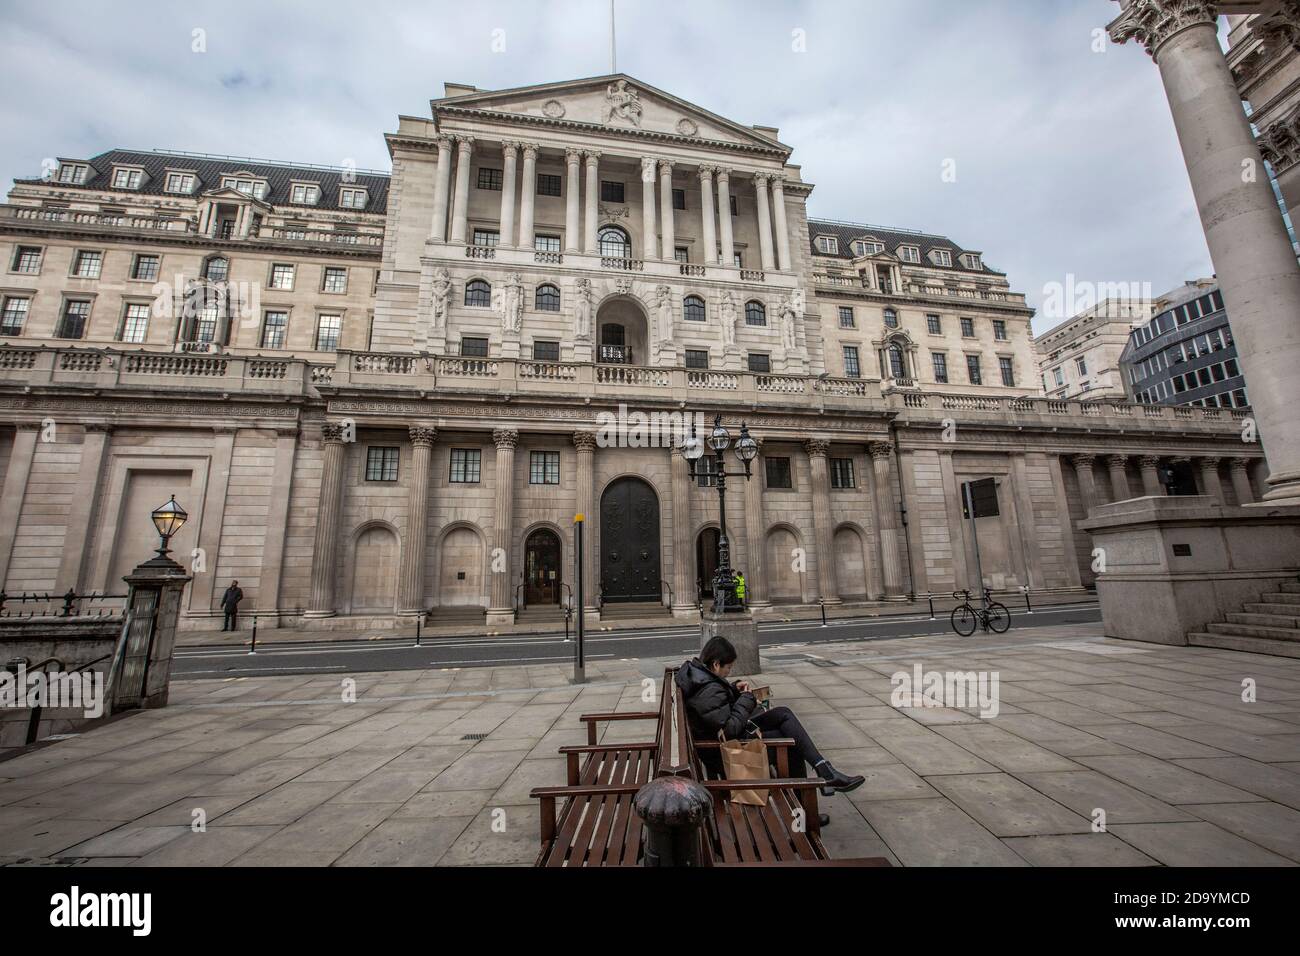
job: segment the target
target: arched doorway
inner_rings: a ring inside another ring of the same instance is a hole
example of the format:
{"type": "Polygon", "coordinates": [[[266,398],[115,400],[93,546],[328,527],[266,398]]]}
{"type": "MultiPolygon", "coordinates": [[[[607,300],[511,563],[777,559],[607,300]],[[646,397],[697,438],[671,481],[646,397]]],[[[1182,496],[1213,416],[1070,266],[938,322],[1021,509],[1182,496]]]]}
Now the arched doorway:
{"type": "Polygon", "coordinates": [[[601,498],[600,525],[601,585],[603,601],[608,602],[659,601],[661,597],[660,568],[660,519],[658,498],[652,487],[641,479],[628,477],[616,480],[607,487],[601,498]]]}
{"type": "Polygon", "coordinates": [[[597,327],[599,338],[598,361],[605,364],[642,365],[649,364],[647,333],[648,324],[645,312],[637,301],[628,296],[616,296],[601,304],[597,316],[597,327]]]}
{"type": "Polygon", "coordinates": [[[720,534],[718,528],[704,528],[697,537],[696,548],[696,574],[697,596],[702,603],[712,599],[713,591],[713,581],[718,568],[718,549],[720,534]]]}
{"type": "Polygon", "coordinates": [[[767,537],[767,569],[770,600],[775,604],[792,604],[801,603],[803,599],[802,556],[799,540],[789,528],[778,527],[771,530],[767,537]]]}
{"type": "Polygon", "coordinates": [[[484,605],[483,584],[484,552],[482,539],[473,529],[463,526],[452,528],[444,537],[440,549],[438,590],[440,607],[468,607],[484,605]]]}
{"type": "Polygon", "coordinates": [[[557,604],[561,602],[562,565],[561,560],[562,549],[560,539],[553,531],[544,528],[533,531],[525,540],[524,555],[525,597],[527,605],[546,604],[557,604]]]}
{"type": "Polygon", "coordinates": [[[351,613],[376,612],[393,613],[396,609],[397,596],[396,591],[399,572],[399,548],[397,536],[390,528],[377,525],[364,529],[355,541],[350,607],[351,613]]]}
{"type": "Polygon", "coordinates": [[[862,538],[856,530],[847,526],[842,526],[835,532],[833,541],[835,556],[835,577],[838,595],[844,600],[857,601],[865,600],[868,592],[866,570],[865,551],[862,538]]]}

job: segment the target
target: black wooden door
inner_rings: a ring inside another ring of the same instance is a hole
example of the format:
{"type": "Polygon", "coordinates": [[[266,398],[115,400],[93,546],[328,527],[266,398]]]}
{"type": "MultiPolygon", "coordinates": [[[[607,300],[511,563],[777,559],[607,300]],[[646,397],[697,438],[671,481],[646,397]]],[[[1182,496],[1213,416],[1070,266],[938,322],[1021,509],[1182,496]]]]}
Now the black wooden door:
{"type": "Polygon", "coordinates": [[[550,530],[537,530],[528,537],[525,547],[526,604],[560,604],[560,589],[561,545],[558,537],[550,530]]]}
{"type": "Polygon", "coordinates": [[[601,583],[603,599],[607,602],[656,601],[661,598],[660,571],[660,528],[658,499],[651,487],[643,481],[633,478],[623,478],[611,484],[602,496],[600,521],[601,551],[601,583]]]}

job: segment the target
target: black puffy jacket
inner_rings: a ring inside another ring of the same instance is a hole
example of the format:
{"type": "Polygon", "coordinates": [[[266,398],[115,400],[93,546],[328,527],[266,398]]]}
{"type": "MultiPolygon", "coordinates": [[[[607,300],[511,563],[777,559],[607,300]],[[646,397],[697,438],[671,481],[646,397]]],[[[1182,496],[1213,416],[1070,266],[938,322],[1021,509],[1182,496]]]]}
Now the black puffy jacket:
{"type": "Polygon", "coordinates": [[[716,740],[720,729],[728,740],[741,737],[750,718],[759,705],[751,692],[739,692],[734,686],[711,672],[696,658],[684,663],[678,670],[675,680],[684,697],[688,720],[695,738],[701,740],[716,740]]]}

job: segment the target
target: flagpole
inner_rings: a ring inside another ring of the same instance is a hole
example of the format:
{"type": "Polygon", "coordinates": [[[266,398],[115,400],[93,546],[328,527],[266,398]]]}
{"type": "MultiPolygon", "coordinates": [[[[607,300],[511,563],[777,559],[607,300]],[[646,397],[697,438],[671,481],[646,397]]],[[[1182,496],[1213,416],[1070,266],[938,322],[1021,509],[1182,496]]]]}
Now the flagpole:
{"type": "Polygon", "coordinates": [[[615,32],[615,0],[610,0],[610,42],[611,74],[617,73],[616,47],[615,32]]]}

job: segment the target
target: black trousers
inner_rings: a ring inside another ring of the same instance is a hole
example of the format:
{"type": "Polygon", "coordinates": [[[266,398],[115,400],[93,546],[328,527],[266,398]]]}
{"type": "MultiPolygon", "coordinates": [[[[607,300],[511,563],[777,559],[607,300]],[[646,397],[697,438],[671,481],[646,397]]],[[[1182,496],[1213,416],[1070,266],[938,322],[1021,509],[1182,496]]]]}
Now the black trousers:
{"type": "Polygon", "coordinates": [[[229,630],[237,630],[237,606],[225,608],[225,613],[223,627],[222,631],[229,630]]]}
{"type": "Polygon", "coordinates": [[[795,746],[789,754],[789,775],[793,778],[806,776],[809,767],[815,767],[823,758],[799,720],[790,708],[783,706],[764,711],[759,709],[750,721],[758,727],[764,737],[792,738],[795,742],[795,746]]]}

